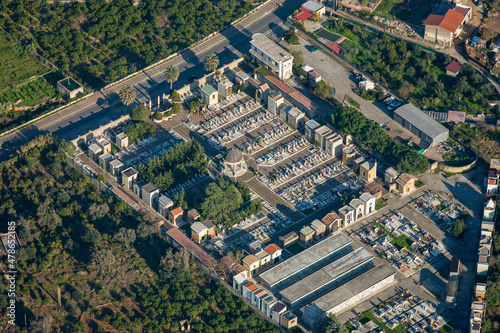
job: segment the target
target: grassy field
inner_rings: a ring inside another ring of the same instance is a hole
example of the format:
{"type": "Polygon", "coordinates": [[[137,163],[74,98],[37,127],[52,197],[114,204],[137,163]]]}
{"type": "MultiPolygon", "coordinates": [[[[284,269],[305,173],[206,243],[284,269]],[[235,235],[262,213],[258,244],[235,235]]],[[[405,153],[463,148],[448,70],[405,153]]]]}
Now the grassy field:
{"type": "Polygon", "coordinates": [[[14,88],[31,77],[49,72],[50,68],[31,55],[18,43],[7,35],[4,31],[0,30],[0,93],[9,88],[14,88]]]}
{"type": "Polygon", "coordinates": [[[410,246],[414,243],[413,242],[410,238],[403,234],[399,236],[394,238],[390,243],[397,247],[399,249],[406,247],[409,251],[414,252],[416,251],[410,246]]]}
{"type": "Polygon", "coordinates": [[[386,206],[387,204],[387,203],[384,199],[380,198],[381,199],[377,199],[375,205],[375,209],[378,210],[386,206]]]}

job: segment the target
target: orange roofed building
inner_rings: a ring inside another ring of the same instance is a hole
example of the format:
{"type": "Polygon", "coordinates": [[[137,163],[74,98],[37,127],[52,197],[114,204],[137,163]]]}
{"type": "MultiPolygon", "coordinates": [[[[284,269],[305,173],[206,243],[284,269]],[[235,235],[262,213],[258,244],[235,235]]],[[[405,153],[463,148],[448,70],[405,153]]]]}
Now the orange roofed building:
{"type": "Polygon", "coordinates": [[[275,244],[269,244],[265,249],[265,251],[271,255],[271,264],[275,264],[275,263],[280,261],[282,253],[282,249],[278,246],[275,244]]]}
{"type": "Polygon", "coordinates": [[[432,14],[427,17],[423,24],[425,27],[424,39],[433,42],[440,44],[447,47],[452,47],[454,38],[458,37],[462,31],[469,16],[467,12],[465,16],[460,8],[458,7],[453,10],[449,9],[445,15],[440,15],[432,14]]]}

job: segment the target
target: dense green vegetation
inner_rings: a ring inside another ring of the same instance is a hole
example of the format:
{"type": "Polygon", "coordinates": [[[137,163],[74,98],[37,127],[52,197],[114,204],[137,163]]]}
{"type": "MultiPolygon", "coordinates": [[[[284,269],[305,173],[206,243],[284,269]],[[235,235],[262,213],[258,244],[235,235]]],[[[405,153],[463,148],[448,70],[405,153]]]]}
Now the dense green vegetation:
{"type": "Polygon", "coordinates": [[[220,224],[225,229],[230,229],[236,224],[252,215],[258,214],[262,209],[262,204],[260,200],[252,201],[246,207],[242,204],[250,199],[250,190],[245,182],[240,181],[235,184],[229,182],[220,177],[217,181],[209,184],[204,191],[205,197],[201,205],[201,214],[204,219],[210,219],[216,225],[220,224]]]}
{"type": "MultiPolygon", "coordinates": [[[[7,89],[1,92],[0,93],[0,101],[3,102],[14,103],[20,100],[21,102],[15,105],[20,107],[25,106],[35,106],[40,103],[47,101],[57,96],[58,92],[53,84],[47,81],[43,76],[37,79],[17,87],[7,89]]],[[[14,117],[8,117],[13,119],[14,117]]]]}
{"type": "Polygon", "coordinates": [[[65,72],[94,87],[100,87],[148,65],[184,48],[213,32],[220,30],[230,22],[251,10],[252,4],[246,1],[210,0],[195,0],[186,2],[181,0],[152,0],[140,1],[136,7],[133,0],[73,2],[61,5],[44,2],[23,0],[17,1],[1,0],[0,10],[4,15],[0,17],[0,26],[19,40],[23,45],[34,44],[38,52],[57,65],[65,72]]]}
{"type": "Polygon", "coordinates": [[[411,102],[421,108],[433,110],[457,110],[472,113],[482,112],[489,109],[488,99],[495,99],[495,89],[482,75],[469,64],[465,64],[457,77],[446,75],[444,68],[454,59],[447,55],[424,51],[421,47],[410,44],[403,40],[396,40],[384,35],[380,35],[342,21],[343,20],[332,21],[329,27],[331,31],[341,34],[351,39],[342,43],[342,55],[359,68],[364,70],[411,102]]]}
{"type": "Polygon", "coordinates": [[[31,77],[44,74],[50,71],[50,68],[39,61],[34,56],[30,54],[27,47],[23,47],[5,33],[4,31],[0,30],[0,73],[3,73],[0,77],[0,92],[1,92],[8,88],[14,88],[31,77]]]}
{"type": "Polygon", "coordinates": [[[143,121],[149,117],[151,113],[151,110],[146,106],[142,104],[138,104],[140,105],[136,105],[131,111],[130,114],[130,118],[134,121],[143,121]]]}
{"type": "Polygon", "coordinates": [[[142,140],[153,135],[155,133],[156,129],[156,128],[153,124],[144,122],[139,122],[128,127],[124,132],[127,135],[129,139],[129,143],[134,143],[142,140]]]}
{"type": "Polygon", "coordinates": [[[208,164],[203,148],[200,143],[192,139],[190,141],[180,144],[168,152],[164,154],[157,159],[151,159],[148,163],[139,165],[137,168],[139,178],[154,184],[159,188],[160,192],[164,192],[172,186],[183,183],[195,175],[206,171],[208,164]]]}
{"type": "Polygon", "coordinates": [[[332,115],[331,121],[336,130],[343,135],[350,134],[363,142],[363,146],[368,147],[376,151],[382,155],[387,163],[395,167],[400,172],[404,172],[412,174],[425,172],[429,167],[429,162],[425,156],[419,154],[414,150],[407,146],[399,145],[389,136],[374,122],[368,119],[361,113],[350,107],[342,107],[336,109],[332,115]]]}
{"type": "MultiPolygon", "coordinates": [[[[65,142],[58,142],[48,134],[22,147],[18,160],[0,167],[0,225],[2,233],[6,231],[8,221],[16,221],[16,230],[23,248],[16,253],[17,277],[16,324],[27,332],[63,332],[67,333],[120,331],[137,332],[177,331],[180,320],[187,319],[196,332],[280,332],[252,312],[242,300],[238,299],[191,260],[185,250],[173,251],[164,237],[156,233],[154,227],[147,221],[149,217],[135,212],[113,194],[101,192],[76,170],[66,164],[65,152],[72,153],[75,147],[65,142]],[[57,287],[61,287],[62,307],[57,304],[57,287]],[[83,313],[88,320],[78,321],[83,313]]],[[[3,278],[0,282],[0,325],[6,327],[7,294],[3,278]]]]}

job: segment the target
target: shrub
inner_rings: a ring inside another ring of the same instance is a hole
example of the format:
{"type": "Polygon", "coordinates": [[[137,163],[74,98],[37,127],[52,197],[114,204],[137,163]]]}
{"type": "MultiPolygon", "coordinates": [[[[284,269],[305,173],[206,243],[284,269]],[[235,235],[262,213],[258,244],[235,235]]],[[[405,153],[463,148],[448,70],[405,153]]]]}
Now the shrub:
{"type": "Polygon", "coordinates": [[[160,112],[156,112],[154,115],[154,119],[159,121],[163,119],[163,114],[160,112]]]}
{"type": "Polygon", "coordinates": [[[151,111],[145,105],[141,104],[136,106],[131,110],[131,119],[134,121],[143,121],[150,116],[151,111]]]}

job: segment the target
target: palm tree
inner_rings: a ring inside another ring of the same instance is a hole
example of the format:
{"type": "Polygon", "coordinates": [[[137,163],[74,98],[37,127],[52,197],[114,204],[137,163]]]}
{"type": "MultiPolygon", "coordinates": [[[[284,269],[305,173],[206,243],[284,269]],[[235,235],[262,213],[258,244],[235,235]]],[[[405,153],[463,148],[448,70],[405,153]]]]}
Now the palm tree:
{"type": "Polygon", "coordinates": [[[179,76],[179,70],[177,66],[171,65],[167,67],[164,73],[165,78],[169,83],[170,81],[170,88],[172,91],[172,88],[173,82],[177,80],[179,76]]]}
{"type": "Polygon", "coordinates": [[[136,94],[132,87],[127,85],[120,90],[119,95],[120,100],[123,104],[127,106],[127,110],[128,110],[128,106],[135,100],[136,96],[136,94]]]}
{"type": "Polygon", "coordinates": [[[218,80],[221,76],[222,74],[220,70],[217,70],[214,75],[216,80],[218,80]]]}
{"type": "Polygon", "coordinates": [[[214,53],[213,53],[206,56],[205,57],[203,61],[204,69],[210,72],[214,71],[218,66],[219,64],[219,60],[216,54],[214,53]]]}

